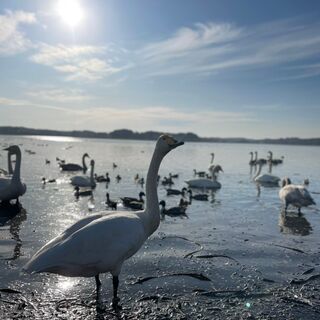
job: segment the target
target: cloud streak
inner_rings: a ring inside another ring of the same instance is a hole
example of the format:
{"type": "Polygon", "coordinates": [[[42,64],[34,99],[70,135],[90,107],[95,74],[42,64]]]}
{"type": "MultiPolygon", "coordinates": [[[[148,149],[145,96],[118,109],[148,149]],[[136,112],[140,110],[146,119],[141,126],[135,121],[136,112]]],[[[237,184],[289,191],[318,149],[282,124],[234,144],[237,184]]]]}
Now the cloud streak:
{"type": "MultiPolygon", "coordinates": [[[[299,62],[305,59],[320,56],[320,25],[316,23],[304,25],[292,20],[284,20],[260,25],[250,28],[239,27],[229,24],[216,24],[211,22],[206,24],[196,24],[192,27],[181,28],[170,37],[164,40],[146,45],[139,53],[142,57],[140,65],[145,67],[149,75],[167,75],[196,74],[200,75],[214,73],[224,70],[247,69],[258,68],[277,65],[287,65],[293,62],[299,62]]],[[[314,76],[313,71],[304,75],[314,76]]]]}

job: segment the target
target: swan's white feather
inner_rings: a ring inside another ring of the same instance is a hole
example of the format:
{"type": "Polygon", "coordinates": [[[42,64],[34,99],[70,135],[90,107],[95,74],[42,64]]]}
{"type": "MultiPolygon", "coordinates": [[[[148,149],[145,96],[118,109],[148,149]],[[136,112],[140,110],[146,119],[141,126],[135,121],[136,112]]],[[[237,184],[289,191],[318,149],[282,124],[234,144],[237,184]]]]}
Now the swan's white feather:
{"type": "Polygon", "coordinates": [[[128,212],[117,212],[112,214],[100,213],[90,217],[82,219],[70,227],[62,234],[43,247],[38,252],[27,264],[24,268],[26,271],[34,273],[41,272],[51,272],[67,276],[80,276],[89,277],[94,276],[100,273],[109,272],[117,275],[120,271],[118,269],[124,261],[136,253],[146,239],[146,236],[142,221],[136,214],[128,212]]]}

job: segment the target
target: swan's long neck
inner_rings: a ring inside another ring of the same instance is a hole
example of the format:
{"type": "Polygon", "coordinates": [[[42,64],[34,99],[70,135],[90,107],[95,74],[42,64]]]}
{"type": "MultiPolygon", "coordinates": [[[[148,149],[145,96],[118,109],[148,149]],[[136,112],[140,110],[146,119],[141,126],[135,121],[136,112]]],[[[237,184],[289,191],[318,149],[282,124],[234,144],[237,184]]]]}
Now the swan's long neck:
{"type": "Polygon", "coordinates": [[[213,164],[214,159],[215,155],[213,152],[211,155],[211,163],[209,164],[213,164]]]}
{"type": "Polygon", "coordinates": [[[82,164],[84,173],[86,170],[87,172],[87,167],[85,161],[86,155],[83,155],[82,160],[82,164]]]}
{"type": "Polygon", "coordinates": [[[253,153],[251,151],[250,156],[251,154],[250,163],[254,162],[253,161],[253,153]]]}
{"type": "Polygon", "coordinates": [[[92,163],[91,166],[90,179],[90,183],[93,185],[95,181],[94,178],[94,163],[92,163]]]}
{"type": "Polygon", "coordinates": [[[15,168],[13,172],[12,181],[15,182],[20,182],[20,176],[21,160],[21,152],[19,149],[16,153],[16,161],[15,168]]]}
{"type": "Polygon", "coordinates": [[[159,209],[157,189],[157,178],[160,165],[163,157],[156,149],[152,157],[148,171],[146,181],[146,204],[144,220],[146,230],[149,236],[158,228],[160,221],[160,211],[159,209]]]}
{"type": "Polygon", "coordinates": [[[269,159],[272,163],[273,157],[273,153],[271,152],[269,152],[270,156],[269,155],[269,159]]]}
{"type": "Polygon", "coordinates": [[[8,152],[8,174],[11,175],[13,174],[13,169],[11,159],[11,152],[8,152]]]}
{"type": "Polygon", "coordinates": [[[259,160],[258,159],[258,154],[259,153],[255,152],[255,161],[259,160]]]}
{"type": "Polygon", "coordinates": [[[259,163],[258,172],[256,174],[253,179],[257,178],[260,174],[262,169],[262,163],[259,163]]]}

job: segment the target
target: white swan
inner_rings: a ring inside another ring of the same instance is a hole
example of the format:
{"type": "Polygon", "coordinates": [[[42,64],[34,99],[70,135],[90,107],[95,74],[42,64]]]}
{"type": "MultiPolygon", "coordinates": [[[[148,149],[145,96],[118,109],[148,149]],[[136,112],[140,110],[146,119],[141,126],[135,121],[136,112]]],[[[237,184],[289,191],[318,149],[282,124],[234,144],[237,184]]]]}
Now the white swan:
{"type": "Polygon", "coordinates": [[[91,160],[90,165],[91,168],[90,173],[90,177],[86,176],[75,176],[71,178],[71,184],[76,187],[87,187],[94,188],[96,187],[96,183],[94,177],[94,164],[95,164],[94,160],[91,160]]]}
{"type": "Polygon", "coordinates": [[[16,162],[12,177],[4,177],[0,178],[0,201],[9,201],[15,199],[18,201],[19,196],[22,196],[26,191],[26,185],[22,183],[21,182],[20,178],[21,158],[21,152],[19,146],[15,145],[13,145],[3,150],[7,150],[12,156],[12,154],[16,155],[16,162]]]}
{"type": "Polygon", "coordinates": [[[82,170],[85,173],[87,171],[87,167],[85,162],[85,158],[90,156],[86,153],[82,155],[82,166],[78,165],[79,164],[69,163],[66,164],[61,162],[59,163],[61,171],[78,171],[82,170]]]}
{"type": "Polygon", "coordinates": [[[286,212],[289,205],[291,205],[297,207],[298,209],[299,215],[301,212],[301,207],[306,207],[310,205],[315,204],[315,202],[306,188],[302,185],[295,185],[291,184],[291,180],[289,178],[285,178],[282,183],[282,187],[279,192],[279,198],[281,199],[285,206],[285,212],[286,212]]]}
{"type": "Polygon", "coordinates": [[[148,171],[146,185],[146,198],[147,202],[145,210],[134,212],[130,211],[108,212],[101,212],[84,218],[75,223],[64,232],[52,240],[39,250],[25,266],[24,270],[32,273],[49,272],[72,277],[82,276],[85,277],[96,277],[97,290],[100,284],[99,277],[100,273],[110,272],[113,277],[113,307],[117,309],[119,300],[117,296],[118,283],[119,283],[118,277],[120,273],[123,262],[137,252],[145,241],[158,227],[160,223],[160,212],[158,204],[157,185],[157,177],[159,168],[162,160],[167,153],[173,149],[183,144],[183,142],[179,142],[167,135],[161,135],[157,142],[148,171]]]}
{"type": "Polygon", "coordinates": [[[281,180],[279,177],[268,174],[261,174],[261,171],[263,163],[264,162],[258,161],[259,168],[257,173],[256,174],[253,178],[254,181],[263,185],[263,184],[273,186],[278,186],[279,181],[281,180]]]}
{"type": "Polygon", "coordinates": [[[221,187],[221,183],[217,181],[217,175],[219,171],[223,171],[221,166],[219,165],[217,165],[213,168],[212,173],[212,177],[211,179],[205,178],[194,179],[186,181],[185,181],[191,189],[192,188],[196,188],[215,189],[220,189],[221,187]]]}

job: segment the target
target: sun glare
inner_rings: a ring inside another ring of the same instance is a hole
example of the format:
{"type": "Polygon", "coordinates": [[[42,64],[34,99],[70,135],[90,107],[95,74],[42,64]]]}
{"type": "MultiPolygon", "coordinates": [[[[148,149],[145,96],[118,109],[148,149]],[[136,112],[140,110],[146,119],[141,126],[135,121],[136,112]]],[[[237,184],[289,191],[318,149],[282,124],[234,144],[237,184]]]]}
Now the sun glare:
{"type": "Polygon", "coordinates": [[[76,26],[80,23],[84,16],[84,12],[83,9],[80,4],[79,1],[75,0],[60,0],[58,1],[57,10],[58,14],[59,14],[63,21],[71,27],[75,27],[76,26]]]}

